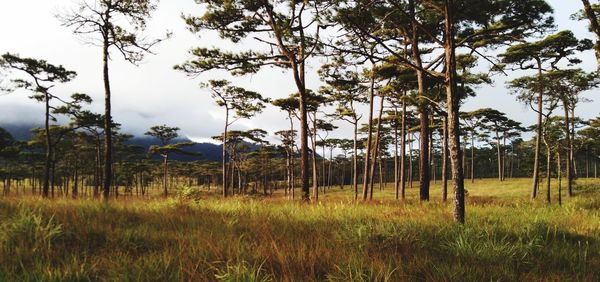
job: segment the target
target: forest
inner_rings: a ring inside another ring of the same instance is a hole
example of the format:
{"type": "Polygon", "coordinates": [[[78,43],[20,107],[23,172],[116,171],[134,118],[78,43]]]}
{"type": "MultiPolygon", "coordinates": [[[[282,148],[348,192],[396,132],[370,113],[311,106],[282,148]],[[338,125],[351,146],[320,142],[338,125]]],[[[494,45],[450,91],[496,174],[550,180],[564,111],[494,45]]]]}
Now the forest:
{"type": "Polygon", "coordinates": [[[578,5],[569,20],[587,27],[588,39],[558,25],[556,1],[536,0],[255,0],[195,0],[195,10],[181,12],[179,23],[198,39],[184,59],[165,66],[199,84],[198,91],[211,98],[211,104],[198,106],[198,111],[218,110],[219,120],[197,122],[198,127],[217,121],[220,131],[209,137],[215,145],[198,144],[182,133],[178,124],[162,123],[147,127],[143,137],[124,131],[125,121],[114,119],[115,97],[129,94],[113,90],[115,59],[138,68],[174,35],[169,30],[157,35],[146,30],[161,3],[154,0],[77,0],[55,14],[55,21],[88,48],[97,48],[97,57],[78,59],[97,63],[103,102],[85,93],[64,93],[59,86],[78,80],[77,70],[40,58],[21,56],[18,50],[0,50],[0,109],[6,108],[1,99],[23,92],[43,111],[43,122],[24,136],[8,127],[0,129],[0,281],[517,281],[600,281],[600,181],[598,173],[600,150],[600,116],[592,118],[580,108],[595,103],[600,81],[600,3],[584,0],[559,5],[578,5]],[[274,69],[283,73],[295,91],[275,96],[264,93],[259,82],[251,88],[238,85],[238,79],[274,69]],[[510,116],[502,101],[472,110],[463,110],[466,102],[479,100],[489,86],[505,88],[522,107],[522,116],[510,116]],[[270,123],[259,116],[267,109],[276,109],[287,126],[274,131],[242,125],[270,123]],[[218,37],[221,45],[206,44],[207,33],[218,37]],[[585,54],[594,54],[594,69],[588,69],[585,54]],[[103,112],[94,111],[95,104],[102,105],[103,112]],[[494,81],[508,77],[502,86],[494,81]]]}

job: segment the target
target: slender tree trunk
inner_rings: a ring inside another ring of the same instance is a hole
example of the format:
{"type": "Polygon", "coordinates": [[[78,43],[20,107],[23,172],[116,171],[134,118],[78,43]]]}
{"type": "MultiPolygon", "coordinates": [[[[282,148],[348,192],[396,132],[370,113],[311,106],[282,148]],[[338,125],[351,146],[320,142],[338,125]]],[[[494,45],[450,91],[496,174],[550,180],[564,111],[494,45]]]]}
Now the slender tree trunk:
{"type": "Polygon", "coordinates": [[[164,197],[167,197],[168,195],[168,154],[164,154],[163,157],[163,171],[164,175],[163,184],[163,191],[164,197]]]}
{"type": "MultiPolygon", "coordinates": [[[[113,178],[112,167],[112,155],[113,151],[112,144],[112,128],[111,105],[111,90],[109,76],[109,48],[110,44],[109,37],[106,30],[103,35],[104,39],[103,44],[103,76],[105,95],[104,131],[105,135],[105,143],[103,175],[103,197],[105,201],[108,201],[113,178]]],[[[106,16],[105,22],[109,22],[110,19],[107,11],[106,16]]]]}
{"type": "Polygon", "coordinates": [[[445,8],[445,50],[446,72],[445,79],[447,98],[448,129],[450,157],[452,169],[452,177],[455,196],[455,201],[454,218],[456,222],[465,223],[465,205],[464,178],[460,145],[460,133],[459,114],[460,96],[456,88],[456,67],[455,44],[454,33],[453,0],[445,0],[444,10],[445,8]]]}
{"type": "Polygon", "coordinates": [[[308,166],[309,168],[308,153],[308,130],[309,132],[307,109],[307,96],[305,77],[305,66],[304,61],[298,63],[295,58],[289,57],[289,58],[292,63],[292,68],[295,82],[299,92],[300,118],[300,167],[302,190],[302,197],[303,201],[308,202],[310,201],[309,177],[308,166]]]}
{"type": "MultiPolygon", "coordinates": [[[[377,160],[379,156],[379,149],[381,137],[382,117],[384,109],[384,98],[383,95],[380,99],[378,122],[377,123],[377,129],[376,133],[375,140],[373,155],[373,160],[371,164],[370,179],[370,194],[369,199],[371,200],[373,199],[374,181],[375,171],[377,163],[377,160]]],[[[380,177],[381,179],[381,174],[380,177]]]]}
{"type": "Polygon", "coordinates": [[[567,100],[563,98],[563,106],[565,114],[565,135],[567,142],[568,149],[567,150],[566,174],[567,186],[568,196],[571,197],[572,195],[572,178],[571,163],[572,147],[573,149],[570,128],[570,127],[569,104],[567,100]]]}
{"type": "Polygon", "coordinates": [[[560,150],[557,150],[556,156],[557,158],[557,168],[558,188],[558,203],[560,207],[562,204],[562,176],[561,165],[560,150]]]}
{"type": "Polygon", "coordinates": [[[102,183],[101,179],[102,177],[101,166],[102,168],[101,159],[101,148],[102,144],[101,143],[100,136],[97,136],[96,145],[96,159],[94,175],[94,198],[96,198],[100,196],[100,183],[102,183]]]}
{"type": "Polygon", "coordinates": [[[295,138],[294,127],[293,118],[291,113],[291,111],[289,115],[290,125],[291,138],[290,151],[290,179],[291,177],[290,185],[291,195],[292,201],[295,197],[295,186],[294,188],[295,182],[295,154],[294,150],[295,144],[295,138]]]}
{"type": "Polygon", "coordinates": [[[414,134],[412,133],[408,133],[410,134],[409,149],[409,168],[408,175],[409,187],[412,188],[413,188],[413,152],[412,143],[414,139],[414,134]]]}
{"type": "Polygon", "coordinates": [[[75,199],[77,198],[79,193],[78,188],[78,179],[79,181],[78,174],[78,169],[77,165],[75,165],[74,170],[72,193],[72,198],[75,199]]]}
{"type": "Polygon", "coordinates": [[[597,169],[597,160],[598,159],[594,158],[594,178],[598,178],[597,169]]]}
{"type": "Polygon", "coordinates": [[[363,201],[367,200],[368,195],[369,181],[370,179],[369,174],[369,170],[371,162],[372,142],[372,132],[374,100],[375,82],[375,77],[372,73],[370,80],[369,102],[368,127],[368,132],[366,148],[365,153],[364,170],[363,179],[363,193],[362,197],[363,201]]]}
{"type": "MultiPolygon", "coordinates": [[[[406,103],[403,98],[402,105],[403,109],[402,110],[401,133],[401,140],[400,173],[401,191],[401,195],[402,199],[405,199],[406,182],[405,159],[406,151],[405,153],[406,147],[406,103]]],[[[403,96],[407,95],[404,91],[403,96]]]]}
{"type": "Polygon", "coordinates": [[[353,134],[353,169],[352,167],[353,172],[352,176],[353,178],[354,201],[358,200],[358,142],[357,138],[358,130],[358,120],[355,120],[353,125],[354,129],[353,134]]]}
{"type": "Polygon", "coordinates": [[[222,194],[223,198],[228,196],[227,189],[228,191],[228,186],[227,163],[227,141],[228,137],[229,115],[229,108],[227,107],[226,109],[224,130],[222,144],[222,183],[223,187],[222,194]]]}
{"type": "MultiPolygon", "coordinates": [[[[420,122],[420,138],[419,161],[419,176],[420,198],[421,201],[429,201],[430,170],[429,149],[429,112],[426,104],[422,104],[418,106],[420,122]]],[[[416,66],[422,68],[422,62],[419,48],[420,32],[418,27],[413,21],[412,26],[412,41],[411,39],[412,56],[416,66]]],[[[422,70],[416,69],[418,89],[418,94],[421,98],[425,96],[424,74],[422,70]]],[[[414,0],[410,0],[409,2],[411,17],[415,19],[415,7],[414,0]]]]}
{"type": "Polygon", "coordinates": [[[506,175],[508,174],[507,170],[508,170],[506,163],[507,159],[507,155],[508,153],[506,149],[506,133],[505,131],[503,136],[502,153],[502,180],[506,180],[506,175]]]}
{"type": "Polygon", "coordinates": [[[428,138],[429,140],[429,152],[430,164],[429,168],[430,174],[434,184],[437,184],[437,175],[436,171],[437,169],[434,150],[434,145],[433,130],[430,130],[428,138]]]}
{"type": "Polygon", "coordinates": [[[316,112],[317,111],[313,112],[313,123],[311,143],[312,145],[312,177],[313,183],[312,181],[314,201],[318,201],[319,197],[318,171],[316,148],[317,128],[317,119],[316,112]]]}
{"type": "Polygon", "coordinates": [[[471,183],[474,183],[475,167],[474,153],[475,147],[474,142],[475,138],[474,135],[474,131],[471,131],[471,176],[471,183]]]}
{"type": "Polygon", "coordinates": [[[399,162],[398,153],[399,149],[398,138],[398,125],[397,127],[398,109],[396,105],[394,108],[394,120],[395,118],[394,125],[394,183],[395,197],[397,201],[399,199],[400,189],[399,180],[400,182],[399,175],[399,162]]]}
{"type": "Polygon", "coordinates": [[[538,119],[536,139],[535,152],[534,159],[533,176],[533,180],[531,196],[532,200],[536,198],[539,184],[539,164],[542,133],[542,123],[543,101],[543,94],[542,75],[542,71],[541,60],[537,59],[538,73],[538,77],[540,86],[538,90],[539,91],[537,99],[538,113],[538,119]]]}
{"type": "Polygon", "coordinates": [[[49,121],[50,123],[50,97],[48,93],[45,93],[45,143],[46,149],[44,170],[43,183],[43,197],[47,199],[49,195],[50,181],[50,171],[53,153],[53,149],[51,139],[50,126],[49,121]]]}
{"type": "Polygon", "coordinates": [[[549,204],[551,201],[551,165],[552,167],[551,160],[551,150],[549,145],[547,143],[547,151],[546,149],[547,156],[546,165],[547,163],[546,174],[547,181],[546,186],[547,184],[546,191],[546,202],[549,204]]]}
{"type": "Polygon", "coordinates": [[[448,133],[447,135],[448,129],[448,120],[446,116],[444,116],[443,119],[443,133],[442,156],[442,173],[441,171],[442,177],[442,201],[446,202],[447,200],[447,188],[448,180],[447,176],[448,164],[448,133]]]}
{"type": "Polygon", "coordinates": [[[497,156],[498,175],[498,179],[501,181],[503,181],[502,172],[502,164],[501,157],[502,159],[501,151],[501,147],[499,133],[496,129],[495,133],[496,137],[497,156]]]}
{"type": "Polygon", "coordinates": [[[575,159],[574,140],[576,140],[575,131],[575,105],[572,105],[570,109],[571,113],[571,119],[570,117],[571,124],[570,131],[571,129],[571,134],[570,138],[571,142],[569,149],[569,152],[568,159],[570,163],[570,169],[571,179],[577,178],[577,169],[575,159]]]}
{"type": "Polygon", "coordinates": [[[329,186],[326,186],[327,180],[326,182],[327,176],[326,170],[327,166],[326,151],[325,140],[323,140],[322,153],[323,154],[322,157],[321,168],[322,172],[321,179],[322,183],[321,184],[323,192],[325,193],[327,187],[329,186]]]}

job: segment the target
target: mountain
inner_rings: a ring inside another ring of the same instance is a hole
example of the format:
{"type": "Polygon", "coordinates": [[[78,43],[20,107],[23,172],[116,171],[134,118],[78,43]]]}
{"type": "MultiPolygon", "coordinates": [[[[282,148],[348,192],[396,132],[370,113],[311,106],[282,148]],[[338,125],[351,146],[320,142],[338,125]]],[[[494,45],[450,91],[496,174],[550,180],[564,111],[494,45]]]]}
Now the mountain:
{"type": "MultiPolygon", "coordinates": [[[[173,160],[184,161],[184,162],[189,161],[205,160],[210,161],[222,161],[222,145],[209,143],[197,143],[191,146],[183,148],[185,151],[199,154],[201,155],[172,154],[169,158],[173,160]]],[[[142,146],[147,152],[151,145],[161,145],[158,139],[151,137],[134,137],[129,142],[130,145],[135,145],[142,146]]],[[[188,143],[193,141],[186,138],[178,138],[172,143],[188,143]]],[[[258,145],[246,142],[246,145],[253,151],[259,149],[258,145]]]]}
{"type": "MultiPolygon", "coordinates": [[[[222,160],[222,145],[220,145],[209,143],[195,143],[197,144],[187,147],[183,150],[194,153],[198,153],[201,155],[199,156],[180,154],[173,154],[170,159],[181,161],[195,161],[199,160],[220,161],[222,160]]],[[[153,145],[161,145],[158,139],[150,137],[133,137],[128,143],[131,145],[137,145],[143,147],[145,151],[148,151],[149,147],[153,145]]],[[[180,139],[174,140],[174,142],[193,142],[186,138],[178,138],[180,139]]]]}
{"type": "MultiPolygon", "coordinates": [[[[187,151],[200,154],[200,156],[177,154],[173,154],[171,157],[172,160],[185,161],[207,160],[212,161],[221,161],[222,157],[222,145],[220,145],[209,143],[198,143],[184,149],[187,151]]],[[[25,124],[0,124],[0,127],[5,129],[17,140],[25,141],[31,139],[33,135],[31,129],[40,127],[43,125],[25,124]]],[[[135,136],[128,143],[131,145],[137,145],[143,147],[146,152],[151,145],[159,145],[160,143],[158,139],[145,136],[141,137],[135,136]]],[[[180,138],[174,142],[193,142],[186,138],[180,138]]],[[[249,144],[250,148],[256,149],[257,145],[249,144]]]]}
{"type": "Polygon", "coordinates": [[[0,127],[6,129],[16,140],[20,140],[22,141],[31,139],[33,135],[31,131],[33,128],[37,128],[42,127],[42,125],[28,124],[4,124],[0,123],[0,127]]]}

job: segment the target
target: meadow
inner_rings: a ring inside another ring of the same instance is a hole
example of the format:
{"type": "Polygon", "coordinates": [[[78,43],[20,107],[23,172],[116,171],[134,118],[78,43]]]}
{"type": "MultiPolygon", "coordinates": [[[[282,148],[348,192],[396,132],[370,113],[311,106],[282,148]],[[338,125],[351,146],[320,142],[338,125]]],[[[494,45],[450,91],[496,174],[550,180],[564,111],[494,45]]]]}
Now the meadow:
{"type": "Polygon", "coordinates": [[[240,196],[222,200],[215,194],[186,189],[170,199],[122,197],[107,204],[91,199],[59,199],[47,200],[31,196],[16,196],[0,197],[0,281],[359,281],[600,281],[600,179],[576,179],[575,196],[571,198],[564,196],[562,207],[557,204],[555,194],[551,204],[546,204],[542,197],[534,201],[529,199],[529,179],[510,179],[503,182],[496,180],[476,180],[474,184],[467,182],[467,223],[459,226],[452,221],[452,202],[442,203],[439,196],[439,183],[432,185],[432,200],[421,204],[417,199],[417,188],[409,189],[406,201],[396,201],[391,184],[383,191],[376,191],[374,202],[354,203],[350,188],[332,190],[322,194],[319,203],[292,202],[277,194],[271,197],[253,196],[240,196]]]}

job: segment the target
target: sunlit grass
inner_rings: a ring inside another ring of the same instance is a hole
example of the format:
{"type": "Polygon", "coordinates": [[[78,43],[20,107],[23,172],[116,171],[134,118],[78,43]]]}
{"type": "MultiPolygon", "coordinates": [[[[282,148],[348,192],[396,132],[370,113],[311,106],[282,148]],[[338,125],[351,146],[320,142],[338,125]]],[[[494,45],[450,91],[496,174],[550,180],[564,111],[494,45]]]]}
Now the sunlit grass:
{"type": "Polygon", "coordinates": [[[409,189],[406,201],[396,201],[391,183],[382,191],[376,190],[374,203],[354,203],[351,188],[329,190],[321,194],[319,203],[306,204],[285,200],[279,192],[272,197],[241,196],[223,200],[211,193],[168,199],[140,199],[123,197],[108,204],[88,199],[80,200],[64,199],[44,200],[32,197],[0,198],[0,280],[58,281],[121,280],[162,281],[186,280],[195,281],[277,281],[281,280],[348,281],[449,280],[461,281],[502,280],[578,280],[599,281],[600,274],[600,180],[577,179],[576,196],[572,199],[563,194],[564,204],[560,208],[556,202],[556,187],[552,187],[553,204],[547,205],[542,198],[535,201],[529,200],[530,179],[518,179],[501,182],[494,180],[476,180],[473,185],[467,180],[467,222],[463,227],[452,222],[452,199],[441,204],[441,183],[432,183],[430,203],[417,202],[417,188],[409,189]]]}

